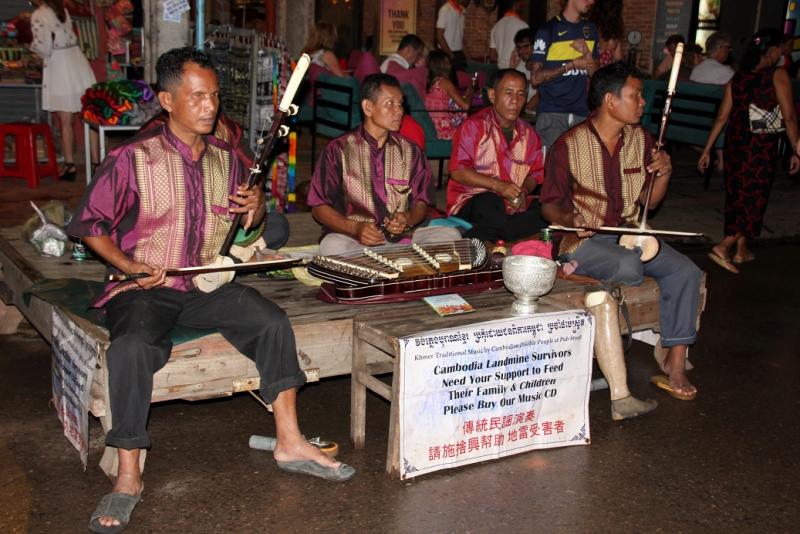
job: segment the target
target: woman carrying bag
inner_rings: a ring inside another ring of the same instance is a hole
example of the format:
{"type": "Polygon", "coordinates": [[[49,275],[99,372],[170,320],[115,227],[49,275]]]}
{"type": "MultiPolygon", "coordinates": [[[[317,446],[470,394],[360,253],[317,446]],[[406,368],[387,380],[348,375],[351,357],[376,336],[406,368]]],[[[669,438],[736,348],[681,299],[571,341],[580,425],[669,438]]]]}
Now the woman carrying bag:
{"type": "MultiPolygon", "coordinates": [[[[781,54],[782,34],[776,30],[764,29],[756,33],[743,54],[738,71],[726,86],[723,99],[698,164],[698,169],[704,173],[710,162],[710,155],[716,140],[727,122],[724,151],[724,166],[726,191],[724,217],[724,239],[712,248],[709,258],[728,271],[738,274],[738,268],[733,264],[740,264],[753,260],[755,256],[747,249],[747,242],[760,234],[778,158],[778,142],[784,130],[793,148],[797,146],[798,130],[792,95],[791,81],[785,70],[775,68],[781,54]],[[732,257],[729,252],[735,243],[736,247],[732,257]]],[[[791,158],[790,174],[800,169],[800,159],[794,153],[791,158]]]]}

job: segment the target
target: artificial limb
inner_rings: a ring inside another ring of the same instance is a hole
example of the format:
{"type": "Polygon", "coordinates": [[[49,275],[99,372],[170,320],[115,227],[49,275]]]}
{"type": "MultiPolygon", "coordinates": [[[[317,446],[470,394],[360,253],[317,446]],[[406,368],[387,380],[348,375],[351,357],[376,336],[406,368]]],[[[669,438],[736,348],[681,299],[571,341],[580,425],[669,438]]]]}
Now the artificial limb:
{"type": "Polygon", "coordinates": [[[626,368],[619,325],[618,307],[612,295],[602,289],[587,294],[585,298],[585,306],[588,312],[594,317],[596,326],[595,332],[594,351],[599,366],[609,385],[610,391],[612,419],[616,421],[632,418],[651,412],[657,407],[657,402],[651,399],[639,400],[632,396],[627,386],[626,368]]]}

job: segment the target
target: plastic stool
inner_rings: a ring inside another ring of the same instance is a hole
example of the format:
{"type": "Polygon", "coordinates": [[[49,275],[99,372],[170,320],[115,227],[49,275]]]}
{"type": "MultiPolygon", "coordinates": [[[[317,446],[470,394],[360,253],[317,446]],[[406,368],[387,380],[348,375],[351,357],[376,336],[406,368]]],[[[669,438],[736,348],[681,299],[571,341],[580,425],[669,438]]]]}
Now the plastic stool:
{"type": "Polygon", "coordinates": [[[58,167],[52,134],[50,128],[47,124],[33,123],[6,123],[0,125],[0,137],[3,152],[0,161],[0,177],[21,177],[26,178],[29,188],[38,188],[40,178],[50,176],[59,176],[58,167]],[[13,163],[7,164],[5,160],[5,143],[9,136],[14,136],[15,156],[13,163]],[[47,155],[47,162],[39,163],[37,153],[35,139],[40,136],[43,138],[47,155]]]}

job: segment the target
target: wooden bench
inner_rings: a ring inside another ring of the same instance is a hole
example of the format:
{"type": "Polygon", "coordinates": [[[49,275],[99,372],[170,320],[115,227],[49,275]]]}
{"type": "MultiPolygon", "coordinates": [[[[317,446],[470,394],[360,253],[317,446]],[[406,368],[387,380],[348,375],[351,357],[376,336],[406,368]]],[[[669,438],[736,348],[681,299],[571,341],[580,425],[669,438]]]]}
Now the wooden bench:
{"type": "MultiPolygon", "coordinates": [[[[348,375],[351,370],[353,316],[364,311],[364,307],[327,304],[316,299],[316,288],[305,286],[293,280],[274,280],[248,276],[239,281],[255,288],[286,311],[294,329],[300,366],[311,379],[348,375]]],[[[238,392],[257,390],[260,384],[258,374],[253,363],[237,351],[219,334],[215,333],[174,346],[169,362],[154,376],[153,403],[178,399],[191,401],[228,396],[238,392]]],[[[52,343],[52,305],[36,296],[26,299],[22,296],[32,285],[45,279],[75,278],[86,280],[102,280],[105,269],[98,261],[74,261],[68,256],[53,258],[39,256],[30,244],[21,238],[21,227],[0,229],[0,263],[3,273],[4,294],[8,304],[16,307],[48,343],[52,343]]],[[[109,343],[106,330],[65,310],[65,314],[93,338],[102,347],[92,387],[91,413],[100,419],[105,432],[111,425],[108,403],[105,351],[109,343]]],[[[319,228],[308,213],[288,215],[293,232],[289,246],[312,242],[317,238],[319,228]]],[[[116,454],[107,448],[100,465],[107,474],[114,474],[116,454]]],[[[397,305],[392,309],[401,309],[409,303],[397,305]]]]}

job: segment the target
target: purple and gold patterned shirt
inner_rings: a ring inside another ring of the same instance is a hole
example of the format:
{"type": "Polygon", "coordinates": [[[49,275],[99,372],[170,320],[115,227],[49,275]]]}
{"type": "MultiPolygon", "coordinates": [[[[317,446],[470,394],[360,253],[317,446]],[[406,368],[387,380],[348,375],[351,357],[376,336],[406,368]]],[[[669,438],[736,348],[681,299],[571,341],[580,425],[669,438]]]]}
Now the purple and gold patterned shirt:
{"type": "MultiPolygon", "coordinates": [[[[391,132],[383,146],[379,148],[375,139],[362,126],[331,141],[321,156],[312,178],[307,203],[310,207],[327,205],[349,218],[371,219],[378,224],[391,214],[396,203],[396,196],[402,196],[406,199],[399,211],[409,210],[416,200],[431,205],[431,173],[424,153],[417,145],[397,133],[391,132]],[[372,187],[358,187],[361,180],[369,182],[372,187]],[[359,191],[369,198],[355,198],[359,191]],[[361,155],[367,156],[365,162],[361,155]]],[[[330,231],[325,227],[324,233],[330,231]]]]}
{"type": "MultiPolygon", "coordinates": [[[[234,193],[243,176],[240,163],[230,145],[210,135],[205,137],[206,146],[197,161],[193,159],[190,147],[177,138],[165,124],[142,132],[126,143],[110,152],[96,173],[67,229],[68,234],[77,237],[109,236],[124,254],[138,262],[146,258],[165,258],[157,263],[144,261],[156,267],[176,268],[200,265],[208,259],[208,229],[213,228],[217,240],[223,227],[233,218],[227,210],[234,205],[226,197],[234,193]]],[[[104,293],[93,305],[100,307],[122,290],[139,288],[134,282],[112,283],[106,285],[104,293]]],[[[190,276],[168,277],[166,286],[181,291],[189,291],[195,287],[190,276]]],[[[109,266],[109,273],[117,270],[109,266]]]]}

